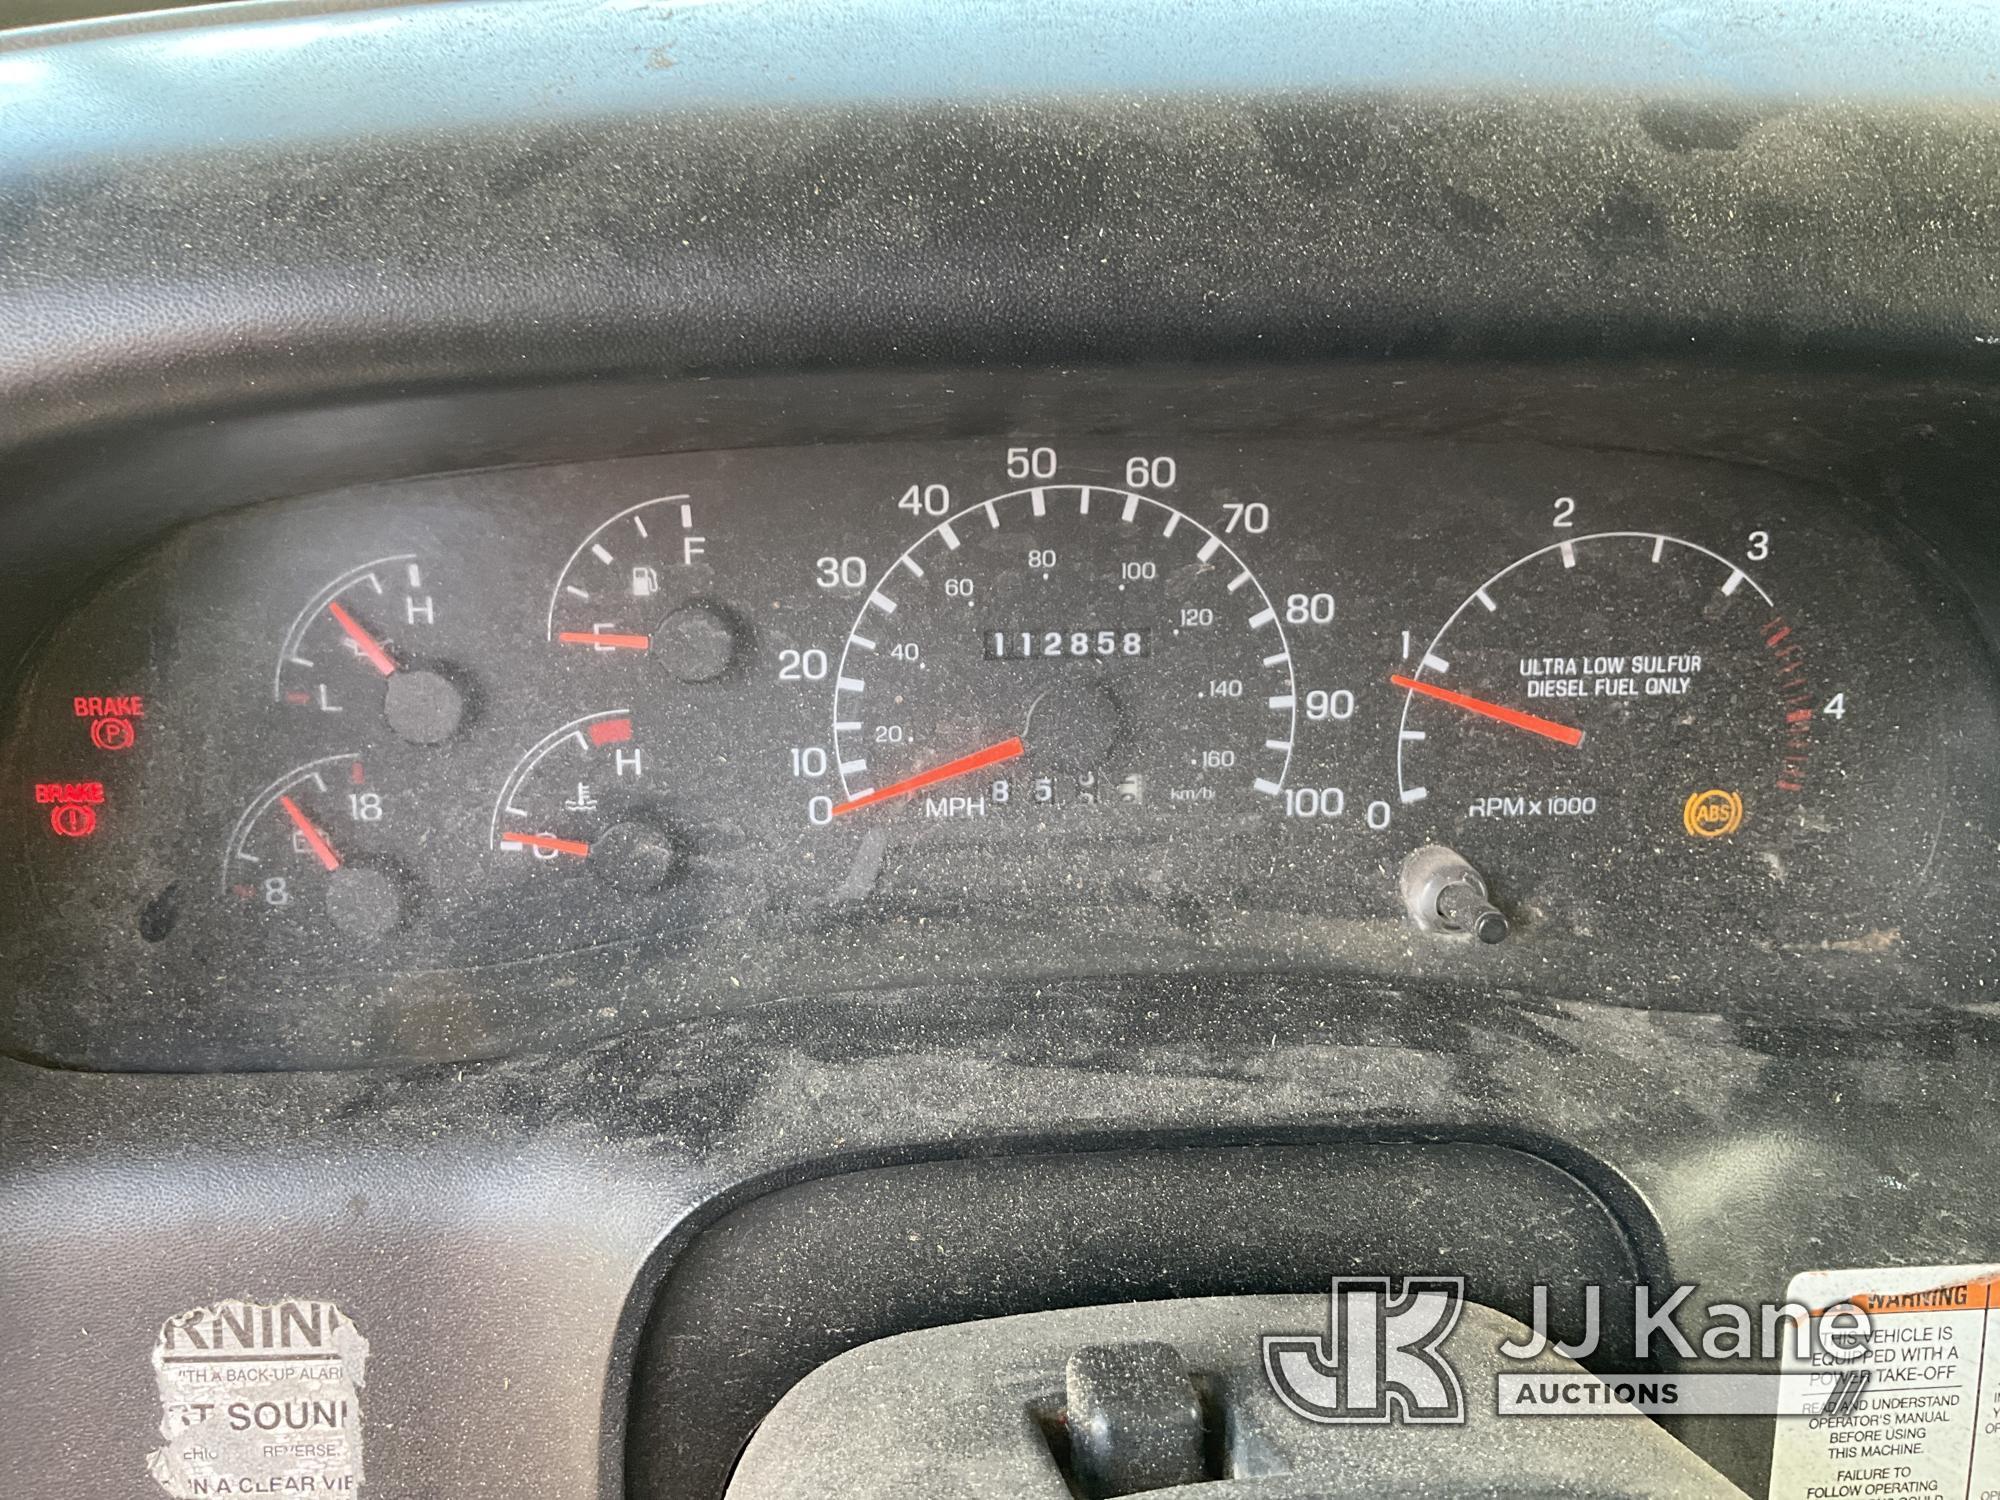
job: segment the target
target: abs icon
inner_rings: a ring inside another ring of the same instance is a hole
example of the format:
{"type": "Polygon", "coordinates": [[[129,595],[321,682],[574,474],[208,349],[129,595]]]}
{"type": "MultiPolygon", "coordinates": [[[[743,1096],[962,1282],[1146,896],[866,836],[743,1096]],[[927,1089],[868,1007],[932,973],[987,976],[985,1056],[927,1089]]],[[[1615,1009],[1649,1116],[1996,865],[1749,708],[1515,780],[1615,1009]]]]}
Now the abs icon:
{"type": "Polygon", "coordinates": [[[1320,1334],[1266,1334],[1261,1341],[1266,1378],[1282,1403],[1301,1418],[1320,1424],[1463,1424],[1466,1415],[1461,1381],[1439,1349],[1458,1322],[1463,1303],[1463,1279],[1407,1277],[1393,1297],[1388,1278],[1360,1277],[1332,1280],[1327,1330],[1320,1334]]]}

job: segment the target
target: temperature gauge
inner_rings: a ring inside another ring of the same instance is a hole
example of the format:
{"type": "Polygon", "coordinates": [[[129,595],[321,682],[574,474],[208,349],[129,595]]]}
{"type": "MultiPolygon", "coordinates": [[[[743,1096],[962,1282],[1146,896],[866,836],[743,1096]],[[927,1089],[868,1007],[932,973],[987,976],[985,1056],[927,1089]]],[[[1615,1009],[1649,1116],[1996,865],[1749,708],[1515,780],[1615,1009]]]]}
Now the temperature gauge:
{"type": "Polygon", "coordinates": [[[311,929],[323,921],[348,938],[377,939],[395,928],[404,917],[405,883],[385,846],[398,827],[388,795],[372,782],[362,756],[349,752],[317,759],[289,770],[258,793],[235,823],[226,849],[222,879],[224,894],[244,910],[311,929]]]}
{"type": "Polygon", "coordinates": [[[545,735],[513,766],[496,800],[489,831],[489,847],[500,859],[534,870],[584,869],[618,889],[635,892],[656,891],[680,874],[683,853],[659,814],[650,777],[653,766],[648,751],[636,741],[629,709],[612,709],[578,718],[545,735]]]}
{"type": "Polygon", "coordinates": [[[439,608],[420,559],[412,554],[397,554],[356,565],[322,586],[293,620],[281,644],[273,676],[273,697],[291,708],[324,714],[379,713],[397,737],[417,744],[438,744],[456,734],[466,711],[463,691],[451,678],[428,663],[428,637],[438,624],[439,608]]]}

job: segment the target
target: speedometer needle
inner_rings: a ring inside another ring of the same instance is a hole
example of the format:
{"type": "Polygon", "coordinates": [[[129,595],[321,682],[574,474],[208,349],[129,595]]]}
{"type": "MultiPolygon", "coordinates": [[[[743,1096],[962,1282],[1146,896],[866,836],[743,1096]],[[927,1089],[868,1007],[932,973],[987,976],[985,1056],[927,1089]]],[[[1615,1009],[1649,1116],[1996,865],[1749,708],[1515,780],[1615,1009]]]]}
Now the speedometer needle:
{"type": "Polygon", "coordinates": [[[1585,733],[1579,728],[1562,724],[1506,706],[1398,674],[1392,674],[1390,680],[1394,685],[1432,698],[1471,713],[1574,747],[1582,743],[1585,733]]]}
{"type": "Polygon", "coordinates": [[[397,664],[384,648],[354,617],[338,600],[330,600],[327,607],[330,613],[362,655],[384,676],[393,675],[398,669],[397,664]]]}
{"type": "Polygon", "coordinates": [[[832,806],[831,815],[842,815],[885,801],[913,793],[963,775],[1022,756],[1026,752],[1022,739],[1016,736],[921,772],[885,787],[874,789],[832,806]]]}
{"type": "Polygon", "coordinates": [[[338,870],[342,863],[340,857],[317,827],[288,794],[279,796],[281,805],[309,848],[328,872],[338,870]]]}

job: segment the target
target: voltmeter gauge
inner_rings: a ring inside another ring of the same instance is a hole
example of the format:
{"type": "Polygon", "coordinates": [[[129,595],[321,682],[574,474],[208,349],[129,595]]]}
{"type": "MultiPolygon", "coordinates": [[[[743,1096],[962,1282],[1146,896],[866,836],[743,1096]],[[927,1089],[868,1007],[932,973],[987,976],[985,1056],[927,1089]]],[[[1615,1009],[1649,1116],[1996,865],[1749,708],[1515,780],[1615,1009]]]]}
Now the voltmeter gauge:
{"type": "Polygon", "coordinates": [[[489,850],[508,867],[522,871],[585,872],[622,891],[647,892],[666,887],[681,871],[684,854],[659,810],[654,758],[636,738],[630,709],[603,710],[563,724],[542,737],[513,765],[496,799],[489,827],[489,850]]]}
{"type": "Polygon", "coordinates": [[[375,781],[362,754],[349,752],[319,758],[289,770],[261,790],[241,813],[229,835],[221,877],[225,899],[262,920],[289,924],[308,932],[327,926],[350,940],[380,939],[403,922],[410,884],[393,851],[393,839],[406,832],[401,802],[375,781]]]}
{"type": "Polygon", "coordinates": [[[731,612],[704,596],[711,576],[710,541],[697,523],[694,502],[685,494],[649,499],[622,510],[597,526],[580,542],[559,571],[547,609],[546,636],[550,644],[577,658],[641,660],[686,683],[710,682],[725,675],[738,653],[740,632],[731,612]]]}
{"type": "Polygon", "coordinates": [[[1714,901],[1781,877],[1784,845],[1806,834],[1801,807],[1811,784],[1814,699],[1805,637],[1745,566],[1690,541],[1651,532],[1603,532],[1562,540],[1518,559],[1476,587],[1391,680],[1404,694],[1396,745],[1402,820],[1448,845],[1516,895],[1557,879],[1607,905],[1649,910],[1669,881],[1686,881],[1714,901]]]}
{"type": "Polygon", "coordinates": [[[290,709],[332,716],[381,716],[395,735],[411,743],[436,744],[450,738],[461,727],[466,696],[453,674],[430,659],[430,636],[439,623],[440,608],[425,565],[415,554],[395,554],[360,563],[322,585],[295,616],[282,641],[273,673],[273,697],[290,709]]]}

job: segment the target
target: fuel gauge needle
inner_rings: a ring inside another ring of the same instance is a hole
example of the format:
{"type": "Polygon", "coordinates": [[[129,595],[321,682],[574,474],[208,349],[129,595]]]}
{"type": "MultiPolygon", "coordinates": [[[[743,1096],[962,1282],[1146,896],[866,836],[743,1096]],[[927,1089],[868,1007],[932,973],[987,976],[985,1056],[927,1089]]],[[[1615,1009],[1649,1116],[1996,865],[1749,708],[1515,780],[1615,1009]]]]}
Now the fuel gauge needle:
{"type": "Polygon", "coordinates": [[[1022,738],[1017,736],[933,767],[885,787],[868,791],[833,806],[829,813],[837,816],[919,791],[951,779],[1020,757],[1026,752],[1022,738]]]}
{"type": "Polygon", "coordinates": [[[1394,685],[1432,698],[1465,711],[1574,747],[1582,743],[1585,734],[1582,730],[1512,708],[1399,674],[1392,674],[1390,680],[1394,685]]]}
{"type": "Polygon", "coordinates": [[[329,873],[341,868],[342,860],[325,837],[293,799],[287,794],[279,798],[281,805],[309,848],[329,873]]]}
{"type": "Polygon", "coordinates": [[[600,650],[627,650],[644,651],[650,648],[650,637],[644,634],[589,631],[565,631],[559,633],[557,638],[560,643],[589,645],[600,650]]]}
{"type": "Polygon", "coordinates": [[[364,657],[384,676],[393,675],[398,669],[398,665],[381,644],[354,617],[336,598],[327,604],[328,611],[364,657]]]}

